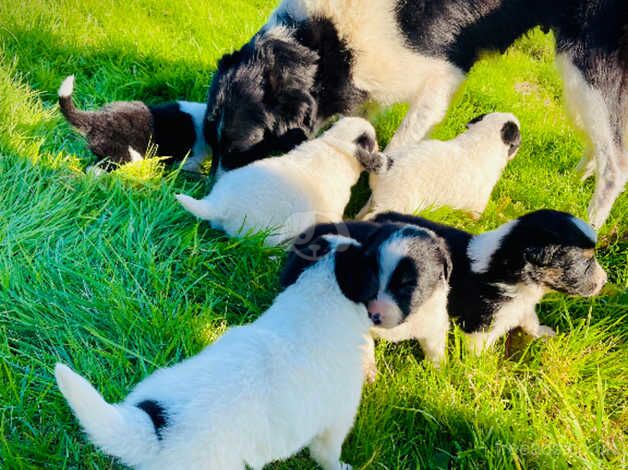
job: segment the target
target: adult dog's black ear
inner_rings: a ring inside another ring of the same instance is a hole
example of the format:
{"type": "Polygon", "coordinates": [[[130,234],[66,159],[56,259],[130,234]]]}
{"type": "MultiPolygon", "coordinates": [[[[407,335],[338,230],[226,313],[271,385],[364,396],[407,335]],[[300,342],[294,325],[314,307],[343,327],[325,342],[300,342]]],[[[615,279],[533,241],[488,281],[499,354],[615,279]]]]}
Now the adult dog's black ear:
{"type": "Polygon", "coordinates": [[[343,294],[350,300],[356,303],[362,303],[366,305],[369,301],[375,299],[377,295],[379,286],[379,279],[376,261],[372,256],[367,256],[363,247],[358,245],[348,243],[339,245],[336,247],[335,262],[335,273],[338,284],[343,294]]]}
{"type": "Polygon", "coordinates": [[[313,87],[319,58],[317,53],[301,45],[293,39],[272,38],[265,40],[262,50],[265,65],[264,76],[265,83],[264,92],[264,101],[270,112],[277,120],[277,124],[282,133],[290,129],[303,127],[310,129],[315,125],[317,108],[316,102],[311,92],[313,87]]]}

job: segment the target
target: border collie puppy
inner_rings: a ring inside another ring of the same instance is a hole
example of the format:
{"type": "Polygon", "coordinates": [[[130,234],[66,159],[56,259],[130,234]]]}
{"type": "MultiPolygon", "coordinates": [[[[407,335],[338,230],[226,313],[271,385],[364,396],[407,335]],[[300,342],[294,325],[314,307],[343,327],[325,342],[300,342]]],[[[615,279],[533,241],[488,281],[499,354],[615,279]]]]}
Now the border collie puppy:
{"type": "Polygon", "coordinates": [[[363,360],[372,324],[364,303],[377,292],[377,276],[363,247],[354,240],[337,236],[326,236],[328,252],[299,275],[297,280],[280,294],[269,309],[250,325],[231,328],[220,338],[197,355],[172,367],[159,370],[138,384],[122,403],[108,404],[91,384],[64,365],[57,364],[56,376],[59,387],[90,439],[106,453],[120,458],[125,464],[142,469],[182,469],[243,470],[247,467],[260,470],[270,462],[289,457],[308,446],[312,458],[326,470],[351,469],[340,461],[342,443],[353,425],[360,400],[364,377],[363,360]]]}
{"type": "MultiPolygon", "coordinates": [[[[378,290],[368,304],[369,316],[377,327],[372,331],[377,336],[396,341],[410,336],[418,340],[425,354],[437,366],[444,357],[449,321],[447,311],[448,282],[451,271],[451,259],[445,242],[430,230],[412,225],[349,221],[345,224],[321,224],[311,227],[300,235],[290,250],[281,277],[281,286],[286,287],[292,285],[303,270],[312,264],[329,250],[325,237],[331,234],[351,234],[366,247],[365,256],[372,258],[371,264],[378,275],[378,290]]],[[[368,380],[375,380],[376,370],[374,354],[372,349],[364,361],[368,380]]]]}
{"type": "Polygon", "coordinates": [[[534,337],[555,335],[553,329],[540,324],[535,308],[546,292],[552,290],[572,295],[593,296],[599,292],[608,278],[595,257],[596,234],[592,227],[582,220],[566,213],[550,210],[538,210],[504,224],[495,230],[476,235],[421,218],[392,212],[378,215],[374,220],[381,223],[407,223],[431,230],[444,239],[448,246],[453,262],[448,302],[449,317],[457,318],[461,327],[469,336],[471,349],[478,352],[491,345],[512,329],[519,327],[534,337]]]}
{"type": "Polygon", "coordinates": [[[273,233],[266,240],[267,245],[276,245],[293,238],[308,227],[317,222],[340,221],[351,194],[351,188],[358,180],[363,168],[357,158],[363,153],[370,154],[377,150],[375,131],[369,122],[360,118],[343,118],[319,138],[302,144],[284,156],[264,159],[228,173],[217,182],[209,195],[200,201],[185,195],[176,195],[179,202],[190,212],[200,218],[209,221],[214,228],[223,230],[230,236],[272,229],[273,233]]]}
{"type": "MultiPolygon", "coordinates": [[[[139,101],[115,102],[106,105],[98,111],[79,111],[74,105],[72,98],[74,86],[74,76],[69,76],[63,82],[58,92],[60,110],[69,123],[79,131],[87,140],[91,151],[98,157],[106,160],[103,169],[114,170],[116,165],[142,160],[150,143],[157,144],[159,154],[179,161],[190,155],[183,166],[183,170],[198,172],[200,165],[208,156],[208,149],[203,132],[203,121],[206,110],[206,104],[180,101],[155,105],[148,105],[139,101]]],[[[100,168],[98,163],[93,168],[100,168]]]]}
{"type": "MultiPolygon", "coordinates": [[[[494,187],[507,163],[517,152],[521,140],[518,121],[514,115],[505,113],[493,113],[473,119],[467,126],[468,130],[449,141],[427,140],[397,148],[385,153],[389,160],[379,168],[372,168],[369,181],[373,194],[362,212],[368,212],[367,216],[386,211],[397,211],[403,213],[412,213],[429,207],[446,205],[458,209],[467,210],[478,216],[484,211],[494,187]]],[[[368,162],[362,162],[366,167],[368,162]]]]}
{"type": "Polygon", "coordinates": [[[504,50],[527,31],[536,26],[553,31],[556,38],[559,65],[564,79],[566,99],[578,123],[586,130],[592,144],[591,161],[595,164],[596,188],[589,209],[589,220],[599,228],[607,218],[614,201],[623,190],[628,178],[628,91],[628,11],[623,0],[564,0],[542,1],[512,0],[443,0],[284,0],[261,30],[241,49],[221,59],[210,88],[205,133],[213,151],[213,172],[234,169],[269,154],[277,146],[306,138],[327,119],[337,113],[349,114],[369,99],[387,105],[397,102],[409,103],[409,112],[389,145],[390,150],[422,140],[429,130],[444,117],[452,97],[483,50],[504,50]]]}

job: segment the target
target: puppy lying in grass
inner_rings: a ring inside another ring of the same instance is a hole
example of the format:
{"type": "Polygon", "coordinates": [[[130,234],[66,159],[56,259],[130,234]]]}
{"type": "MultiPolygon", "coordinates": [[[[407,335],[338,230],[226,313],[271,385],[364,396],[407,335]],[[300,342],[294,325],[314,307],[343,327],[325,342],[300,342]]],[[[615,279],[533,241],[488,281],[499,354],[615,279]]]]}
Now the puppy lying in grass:
{"type": "Polygon", "coordinates": [[[377,294],[377,265],[370,245],[362,245],[347,237],[325,236],[326,251],[276,298],[272,306],[253,323],[229,329],[221,338],[197,355],[175,366],[159,370],[138,384],[122,403],[111,405],[83,378],[61,363],[56,366],[56,377],[59,388],[92,441],[106,453],[120,458],[125,464],[142,469],[183,469],[232,470],[261,469],[272,461],[287,458],[308,446],[311,457],[326,470],[351,469],[340,461],[341,448],[357,413],[364,377],[363,360],[369,341],[368,332],[372,325],[365,304],[377,294]]]}
{"type": "MultiPolygon", "coordinates": [[[[320,224],[310,228],[299,236],[289,252],[281,277],[282,287],[292,286],[302,271],[312,264],[326,249],[325,237],[332,233],[350,234],[370,248],[368,254],[374,258],[378,277],[378,290],[368,304],[369,315],[376,327],[373,332],[385,338],[388,331],[396,335],[403,333],[418,339],[426,355],[433,363],[438,364],[444,356],[449,320],[447,312],[448,282],[452,269],[449,250],[443,239],[430,230],[412,225],[392,223],[388,224],[350,221],[345,224],[320,224]]],[[[367,357],[365,366],[370,380],[374,380],[376,373],[375,357],[371,355],[367,357]]]]}
{"type": "MultiPolygon", "coordinates": [[[[453,266],[448,297],[449,316],[457,319],[463,331],[468,334],[470,349],[479,352],[495,343],[498,339],[516,327],[520,327],[527,333],[535,338],[555,335],[551,328],[540,324],[535,308],[545,294],[552,290],[572,295],[591,296],[598,294],[606,282],[608,276],[595,258],[596,233],[588,223],[567,213],[551,210],[538,210],[506,223],[494,230],[476,235],[422,218],[390,212],[379,215],[373,220],[380,223],[397,222],[411,224],[431,230],[445,240],[452,257],[453,266]]],[[[388,339],[401,340],[411,338],[400,327],[381,335],[388,339]]]]}
{"type": "Polygon", "coordinates": [[[206,110],[206,104],[180,101],[156,105],[147,105],[141,101],[113,102],[96,111],[79,111],[74,105],[72,98],[74,87],[74,76],[69,76],[63,82],[58,92],[60,110],[69,123],[79,131],[86,139],[92,152],[101,159],[107,159],[102,165],[98,164],[92,169],[112,170],[118,165],[141,160],[147,151],[150,143],[157,145],[159,155],[170,157],[175,161],[181,161],[189,154],[188,158],[183,166],[183,170],[198,172],[201,164],[207,157],[208,149],[203,132],[203,122],[206,110]]]}
{"type": "Polygon", "coordinates": [[[184,208],[201,219],[208,220],[214,228],[222,230],[232,236],[271,229],[272,233],[266,239],[267,245],[277,245],[292,239],[308,227],[318,222],[340,221],[351,194],[351,187],[357,182],[363,168],[359,161],[373,161],[384,156],[378,153],[374,127],[362,118],[348,117],[340,120],[320,137],[314,140],[305,142],[284,156],[267,158],[228,172],[218,180],[210,194],[200,201],[182,194],[176,196],[184,208]]]}
{"type": "Polygon", "coordinates": [[[484,211],[494,187],[507,163],[515,156],[520,144],[519,122],[514,115],[506,113],[491,113],[476,118],[467,124],[468,130],[449,141],[429,140],[396,148],[386,153],[388,161],[370,174],[371,198],[359,217],[369,217],[377,213],[391,210],[403,213],[411,213],[422,210],[430,206],[449,206],[453,208],[470,211],[477,217],[484,211]]]}

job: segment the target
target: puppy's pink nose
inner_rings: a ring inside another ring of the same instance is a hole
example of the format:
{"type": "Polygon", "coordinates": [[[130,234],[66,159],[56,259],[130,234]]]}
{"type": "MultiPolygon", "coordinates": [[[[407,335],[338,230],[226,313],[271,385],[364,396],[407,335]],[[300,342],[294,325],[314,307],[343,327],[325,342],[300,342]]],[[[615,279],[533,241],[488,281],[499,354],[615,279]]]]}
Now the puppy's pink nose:
{"type": "Polygon", "coordinates": [[[367,309],[369,313],[369,314],[376,313],[380,313],[386,310],[387,306],[387,303],[383,301],[379,300],[373,300],[369,302],[367,309]]]}

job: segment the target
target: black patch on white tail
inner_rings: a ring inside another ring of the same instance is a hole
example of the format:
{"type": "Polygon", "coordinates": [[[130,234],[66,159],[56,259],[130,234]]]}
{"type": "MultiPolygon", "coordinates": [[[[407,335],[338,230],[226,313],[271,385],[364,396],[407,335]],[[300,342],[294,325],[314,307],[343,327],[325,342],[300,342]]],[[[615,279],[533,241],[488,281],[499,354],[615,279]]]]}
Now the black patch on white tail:
{"type": "Polygon", "coordinates": [[[152,400],[145,400],[135,405],[142,410],[148,415],[152,422],[155,429],[155,433],[160,441],[162,438],[161,431],[167,424],[165,409],[159,404],[152,400]]]}

